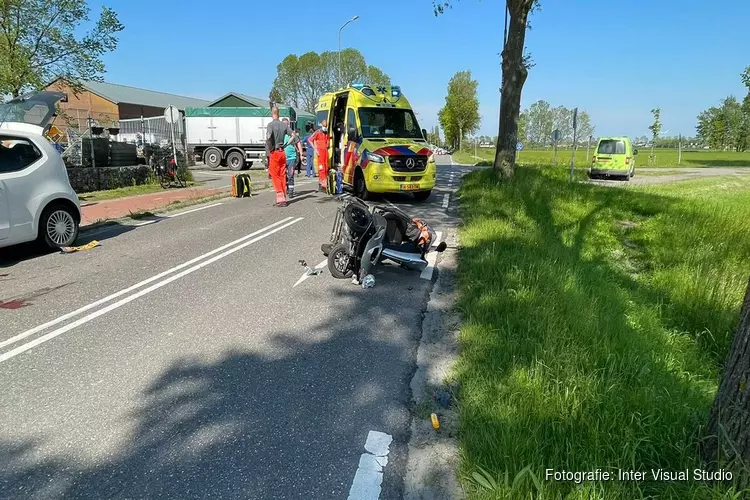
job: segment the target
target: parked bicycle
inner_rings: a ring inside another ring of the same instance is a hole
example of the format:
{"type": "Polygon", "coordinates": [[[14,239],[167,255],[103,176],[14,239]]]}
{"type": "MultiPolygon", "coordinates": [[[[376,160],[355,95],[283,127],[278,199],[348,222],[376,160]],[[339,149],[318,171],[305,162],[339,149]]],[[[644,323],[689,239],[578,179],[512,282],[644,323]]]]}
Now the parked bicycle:
{"type": "Polygon", "coordinates": [[[170,188],[174,184],[178,187],[186,187],[186,183],[184,178],[173,155],[169,154],[158,160],[155,154],[151,156],[151,166],[161,186],[165,189],[170,188]]]}

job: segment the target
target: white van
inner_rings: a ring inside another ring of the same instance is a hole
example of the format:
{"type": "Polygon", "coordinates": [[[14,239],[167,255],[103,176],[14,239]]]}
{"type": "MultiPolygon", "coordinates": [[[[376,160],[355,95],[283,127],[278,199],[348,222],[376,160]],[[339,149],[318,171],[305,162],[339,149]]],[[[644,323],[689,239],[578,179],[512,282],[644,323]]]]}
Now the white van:
{"type": "Polygon", "coordinates": [[[80,201],[70,184],[65,166],[61,156],[44,135],[55,114],[55,107],[58,101],[65,98],[65,94],[58,92],[40,92],[23,96],[0,105],[0,248],[36,240],[53,249],[72,245],[77,238],[81,219],[80,201]]]}

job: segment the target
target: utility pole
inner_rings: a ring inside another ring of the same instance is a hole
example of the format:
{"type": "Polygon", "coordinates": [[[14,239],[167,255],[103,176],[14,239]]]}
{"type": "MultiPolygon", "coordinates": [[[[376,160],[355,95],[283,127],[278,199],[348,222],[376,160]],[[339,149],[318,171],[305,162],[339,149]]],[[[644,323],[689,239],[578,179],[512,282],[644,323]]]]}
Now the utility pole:
{"type": "Polygon", "coordinates": [[[356,15],[342,25],[338,33],[338,78],[343,87],[343,82],[341,70],[341,33],[344,28],[345,27],[352,22],[356,21],[360,16],[356,15]]]}
{"type": "Polygon", "coordinates": [[[678,167],[681,163],[681,157],[682,153],[681,142],[681,134],[679,134],[678,139],[678,167]]]}

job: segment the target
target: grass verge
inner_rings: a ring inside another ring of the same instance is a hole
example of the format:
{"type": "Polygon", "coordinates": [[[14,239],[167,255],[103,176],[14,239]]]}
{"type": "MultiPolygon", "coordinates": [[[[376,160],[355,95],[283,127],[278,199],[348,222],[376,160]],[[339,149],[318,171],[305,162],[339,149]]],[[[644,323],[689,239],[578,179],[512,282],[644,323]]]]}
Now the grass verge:
{"type": "Polygon", "coordinates": [[[460,192],[463,221],[459,270],[463,324],[461,335],[462,351],[456,373],[461,385],[460,397],[462,473],[471,498],[606,499],[661,498],[725,498],[734,493],[728,487],[693,481],[663,482],[651,480],[651,468],[673,471],[701,468],[697,448],[728,349],[750,268],[750,180],[718,178],[623,190],[567,181],[565,172],[534,168],[519,168],[515,180],[500,185],[489,169],[467,175],[460,192]],[[646,481],[555,482],[545,480],[545,469],[576,471],[601,470],[616,474],[619,469],[647,471],[646,481]]]}
{"type": "MultiPolygon", "coordinates": [[[[674,149],[655,149],[655,162],[652,166],[656,168],[701,167],[750,167],[750,151],[742,152],[703,150],[695,150],[683,151],[681,160],[678,165],[678,151],[674,149]]],[[[453,153],[452,157],[456,163],[463,164],[490,164],[494,160],[495,148],[477,148],[478,159],[474,157],[474,148],[453,153]]],[[[554,152],[550,149],[546,150],[523,150],[518,153],[517,162],[526,165],[554,165],[554,152]]],[[[576,164],[581,167],[588,167],[591,157],[594,153],[594,146],[592,146],[587,160],[585,147],[578,149],[576,153],[576,164]]],[[[558,165],[569,166],[572,153],[571,149],[560,149],[557,153],[558,165]]],[[[637,157],[636,163],[638,167],[648,167],[648,158],[651,150],[641,149],[637,157]]]]}
{"type": "MultiPolygon", "coordinates": [[[[159,183],[149,183],[140,185],[123,187],[121,188],[83,193],[79,195],[80,202],[88,203],[121,198],[166,191],[159,183]]],[[[187,187],[193,187],[201,185],[201,183],[189,182],[187,187]]]]}

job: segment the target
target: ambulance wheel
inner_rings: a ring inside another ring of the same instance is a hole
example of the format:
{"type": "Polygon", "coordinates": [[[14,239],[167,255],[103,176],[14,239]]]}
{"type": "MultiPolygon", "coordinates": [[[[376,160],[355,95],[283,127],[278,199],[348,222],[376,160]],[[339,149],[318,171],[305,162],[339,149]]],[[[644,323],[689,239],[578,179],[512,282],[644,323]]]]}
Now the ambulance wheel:
{"type": "Polygon", "coordinates": [[[347,246],[343,244],[336,244],[330,251],[328,255],[328,268],[334,278],[341,279],[351,278],[353,271],[350,264],[351,260],[349,255],[347,246]]]}
{"type": "Polygon", "coordinates": [[[210,148],[205,151],[204,156],[204,162],[209,168],[214,169],[218,168],[221,164],[222,160],[222,154],[220,150],[215,148],[210,148]]]}
{"type": "Polygon", "coordinates": [[[419,202],[423,202],[430,198],[431,193],[431,189],[426,191],[418,191],[413,193],[415,200],[419,202]]]}
{"type": "Polygon", "coordinates": [[[372,199],[372,194],[367,188],[365,179],[362,171],[358,169],[355,174],[354,187],[355,195],[359,198],[366,201],[372,199]]]}
{"type": "Polygon", "coordinates": [[[237,151],[232,151],[227,157],[227,164],[230,169],[234,171],[240,171],[244,169],[245,165],[245,159],[243,154],[237,151]]]}

